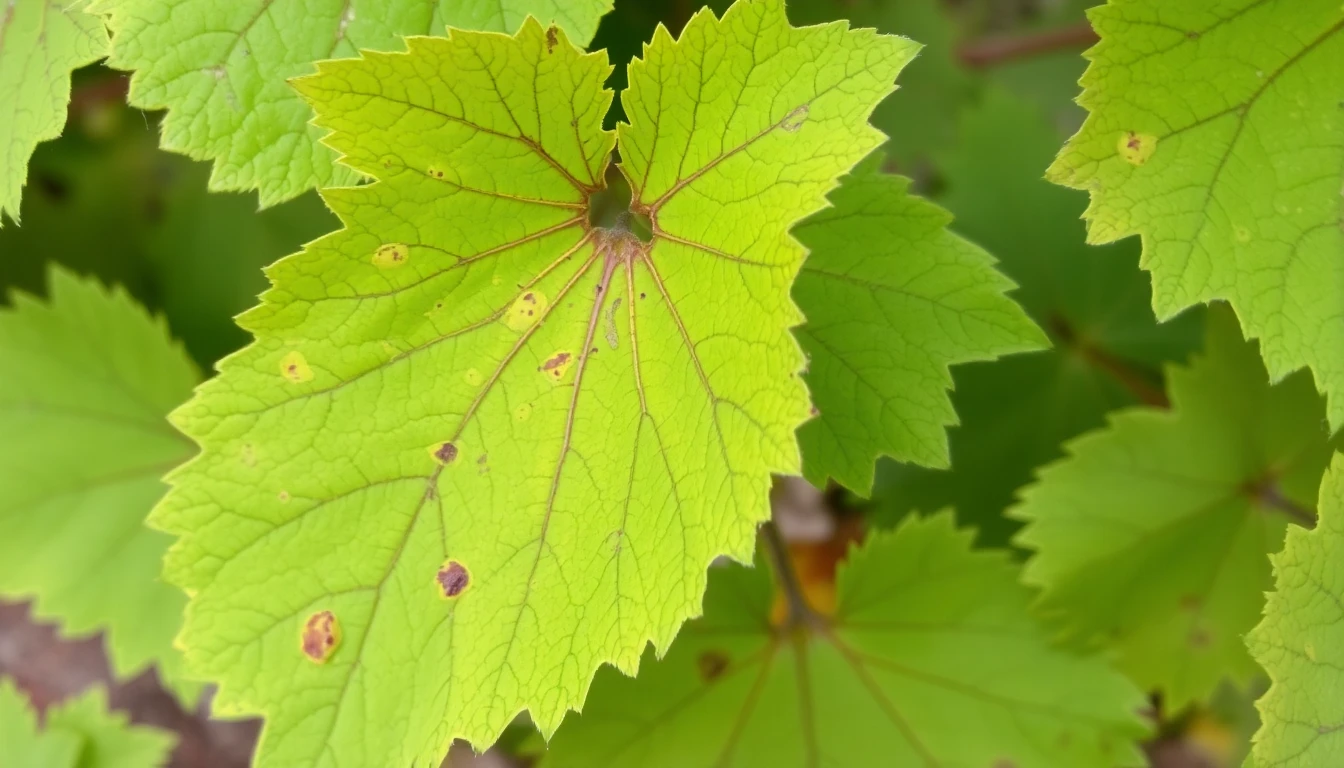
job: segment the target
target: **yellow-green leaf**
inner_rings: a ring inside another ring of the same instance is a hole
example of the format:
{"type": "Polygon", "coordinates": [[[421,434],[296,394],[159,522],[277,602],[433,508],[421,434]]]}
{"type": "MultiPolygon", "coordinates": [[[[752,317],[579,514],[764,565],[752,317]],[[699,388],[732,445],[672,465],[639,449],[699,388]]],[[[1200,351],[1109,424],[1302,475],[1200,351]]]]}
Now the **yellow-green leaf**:
{"type": "Polygon", "coordinates": [[[788,293],[804,254],[788,228],[822,206],[837,177],[882,141],[865,120],[913,53],[913,43],[839,25],[791,29],[780,0],[746,0],[720,18],[698,13],[676,42],[661,31],[631,71],[620,150],[638,209],[653,221],[653,242],[588,224],[588,200],[601,185],[615,137],[600,128],[611,97],[604,54],[582,54],[560,30],[529,21],[516,36],[455,31],[448,39],[411,38],[408,52],[329,62],[299,84],[345,162],[377,183],[324,193],[346,227],[269,270],[274,286],[240,322],[258,337],[174,417],[205,448],[201,457],[172,477],[175,488],[155,512],[154,523],[182,537],[169,554],[167,576],[193,594],[182,639],[193,669],[221,682],[218,710],[267,716],[258,765],[403,764],[438,760],[455,736],[485,747],[524,708],[546,734],[581,702],[595,668],[607,662],[633,672],[647,642],[666,649],[682,622],[699,612],[707,564],[718,556],[750,557],[756,524],[767,516],[770,473],[800,471],[795,429],[809,416],[802,355],[789,330],[800,319],[788,293]]]}

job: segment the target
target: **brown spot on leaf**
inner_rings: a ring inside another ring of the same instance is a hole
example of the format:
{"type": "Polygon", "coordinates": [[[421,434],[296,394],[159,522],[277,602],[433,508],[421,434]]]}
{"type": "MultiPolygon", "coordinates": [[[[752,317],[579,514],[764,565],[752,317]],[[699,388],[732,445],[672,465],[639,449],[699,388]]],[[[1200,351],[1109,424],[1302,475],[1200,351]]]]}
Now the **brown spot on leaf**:
{"type": "Polygon", "coordinates": [[[401,243],[389,243],[381,246],[376,250],[372,259],[372,263],[381,269],[393,269],[404,265],[409,259],[409,247],[401,243]]]}
{"type": "Polygon", "coordinates": [[[556,26],[550,26],[546,32],[546,40],[547,52],[551,54],[558,43],[558,31],[556,26]]]}
{"type": "Polygon", "coordinates": [[[1118,143],[1119,154],[1129,163],[1136,166],[1143,166],[1155,153],[1158,141],[1158,137],[1131,131],[1122,133],[1118,143]]]}
{"type": "Polygon", "coordinates": [[[448,559],[438,570],[436,576],[436,582],[444,599],[452,599],[458,597],[470,587],[470,575],[466,567],[458,561],[448,559]]]}
{"type": "Polygon", "coordinates": [[[1018,768],[1017,763],[1007,758],[1000,758],[993,763],[992,768],[1018,768]]]}
{"type": "Polygon", "coordinates": [[[1202,628],[1195,628],[1190,632],[1188,640],[1191,647],[1198,649],[1202,649],[1210,647],[1213,641],[1212,635],[1206,630],[1202,628]]]}
{"type": "Polygon", "coordinates": [[[720,677],[728,668],[730,659],[723,651],[709,650],[701,653],[697,660],[697,668],[702,681],[711,682],[720,677]]]}
{"type": "Polygon", "coordinates": [[[538,369],[554,382],[562,381],[574,359],[573,354],[565,351],[560,351],[545,360],[538,369]]]}
{"type": "Polygon", "coordinates": [[[504,319],[507,326],[516,331],[524,331],[532,327],[537,321],[548,305],[548,298],[541,291],[529,290],[520,295],[511,306],[504,319]]]}
{"type": "Polygon", "coordinates": [[[319,664],[327,663],[340,644],[341,634],[339,622],[331,611],[320,611],[309,617],[301,632],[301,650],[312,661],[319,664]]]}
{"type": "Polygon", "coordinates": [[[282,503],[287,503],[291,498],[289,491],[281,490],[277,495],[278,500],[282,503]]]}
{"type": "Polygon", "coordinates": [[[433,455],[436,460],[442,464],[450,464],[455,460],[458,454],[458,449],[452,442],[444,442],[433,451],[433,455]]]}
{"type": "Polygon", "coordinates": [[[1179,603],[1181,610],[1188,612],[1195,612],[1199,610],[1202,604],[1202,600],[1197,596],[1188,594],[1181,597],[1179,603]]]}

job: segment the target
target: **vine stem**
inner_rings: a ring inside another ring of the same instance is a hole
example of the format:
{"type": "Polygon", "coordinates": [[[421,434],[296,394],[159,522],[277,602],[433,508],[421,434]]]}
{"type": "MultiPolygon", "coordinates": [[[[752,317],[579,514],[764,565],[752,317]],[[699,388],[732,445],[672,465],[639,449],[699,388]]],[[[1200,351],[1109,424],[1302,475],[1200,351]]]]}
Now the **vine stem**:
{"type": "Polygon", "coordinates": [[[1099,41],[1099,37],[1088,22],[1079,23],[1025,35],[993,36],[969,41],[958,48],[958,56],[963,65],[973,69],[984,69],[1006,62],[1052,52],[1089,47],[1099,41]]]}
{"type": "Polygon", "coordinates": [[[779,587],[783,589],[788,602],[789,615],[783,630],[788,630],[798,626],[820,627],[824,625],[822,619],[811,609],[803,595],[802,589],[787,546],[774,523],[768,522],[762,526],[761,534],[779,587]]]}
{"type": "Polygon", "coordinates": [[[1317,521],[1315,513],[1282,494],[1276,485],[1272,483],[1265,483],[1253,489],[1253,498],[1263,506],[1285,515],[1294,521],[1309,529],[1315,528],[1317,521]]]}

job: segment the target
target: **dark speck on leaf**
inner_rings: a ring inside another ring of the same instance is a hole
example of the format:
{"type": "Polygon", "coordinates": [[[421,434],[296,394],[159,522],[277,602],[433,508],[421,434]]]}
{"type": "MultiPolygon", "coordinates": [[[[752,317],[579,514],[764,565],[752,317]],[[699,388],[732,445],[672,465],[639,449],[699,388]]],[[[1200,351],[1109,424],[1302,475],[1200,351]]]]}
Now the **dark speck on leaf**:
{"type": "Polygon", "coordinates": [[[553,51],[558,42],[558,37],[557,28],[553,26],[547,29],[546,38],[547,52],[549,53],[553,51]]]}
{"type": "Polygon", "coordinates": [[[726,670],[729,665],[730,661],[727,655],[720,651],[710,650],[702,653],[696,662],[701,679],[706,682],[710,682],[721,676],[726,670]]]}
{"type": "Polygon", "coordinates": [[[455,460],[458,454],[458,449],[452,442],[445,442],[435,451],[434,456],[437,460],[445,464],[449,464],[455,460]]]}

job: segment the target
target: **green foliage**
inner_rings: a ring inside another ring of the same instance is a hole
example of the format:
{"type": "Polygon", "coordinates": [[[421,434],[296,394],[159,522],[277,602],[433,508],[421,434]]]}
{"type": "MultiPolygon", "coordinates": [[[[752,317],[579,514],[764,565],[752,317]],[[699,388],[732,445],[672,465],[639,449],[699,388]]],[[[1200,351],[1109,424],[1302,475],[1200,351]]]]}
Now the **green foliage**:
{"type": "Polygon", "coordinates": [[[4,105],[0,119],[0,226],[6,215],[18,221],[21,194],[27,174],[28,161],[38,143],[59,136],[65,122],[72,70],[99,60],[107,54],[108,36],[101,19],[86,12],[87,0],[7,0],[0,9],[0,104],[4,105]]]}
{"type": "Polygon", "coordinates": [[[212,190],[258,190],[263,207],[279,203],[314,187],[353,185],[360,177],[353,169],[336,165],[332,153],[317,142],[323,132],[309,123],[312,114],[287,81],[312,72],[314,62],[356,55],[361,49],[389,50],[401,47],[401,36],[441,34],[448,26],[513,33],[529,14],[565,27],[576,39],[590,40],[601,16],[611,8],[611,0],[500,0],[488,3],[471,0],[383,0],[355,5],[349,0],[254,0],[222,3],[211,0],[94,0],[94,12],[106,13],[115,38],[109,62],[119,69],[133,70],[130,103],[145,109],[169,109],[162,126],[163,147],[213,162],[212,190]]]}
{"type": "Polygon", "coordinates": [[[1005,543],[1016,526],[1002,517],[1016,490],[1029,483],[1035,469],[1062,456],[1061,443],[1104,424],[1105,414],[1117,408],[1162,399],[1160,366],[1184,359],[1200,342],[1199,313],[1190,312],[1159,326],[1154,320],[1147,277],[1137,269],[1137,243],[1091,248],[1084,243],[1079,196],[1041,180],[1041,172],[1060,142],[1037,108],[999,89],[989,89],[980,105],[965,112],[959,149],[940,158],[947,189],[941,200],[957,215],[953,227],[1001,259],[1000,269],[1020,286],[1012,296],[1050,336],[1053,349],[954,369],[956,411],[962,424],[949,432],[952,466],[946,472],[909,465],[884,467],[879,475],[874,516],[887,524],[914,509],[929,513],[953,505],[960,519],[980,527],[982,540],[1005,543]]]}
{"type": "Polygon", "coordinates": [[[739,3],[720,20],[699,13],[676,42],[663,30],[633,66],[618,138],[636,209],[651,218],[653,242],[587,225],[588,197],[598,188],[616,137],[600,129],[611,95],[600,87],[609,70],[602,54],[584,55],[559,31],[529,21],[516,37],[476,33],[410,40],[410,52],[331,62],[298,83],[347,164],[378,183],[323,194],[347,227],[270,269],[274,286],[240,322],[258,337],[174,417],[205,451],[172,479],[175,487],[152,521],[181,537],[168,556],[167,577],[193,594],[182,636],[192,668],[220,682],[219,711],[268,715],[259,765],[431,760],[456,736],[487,746],[524,707],[546,734],[581,700],[595,667],[607,661],[632,672],[647,641],[665,650],[681,623],[699,610],[706,564],[721,554],[749,558],[756,524],[768,514],[769,475],[800,470],[794,431],[809,415],[800,350],[788,330],[801,319],[787,292],[804,254],[787,230],[821,206],[835,179],[882,140],[864,120],[915,50],[907,41],[831,26],[792,30],[778,0],[739,3]]]}
{"type": "Polygon", "coordinates": [[[1344,11],[1338,0],[1243,0],[1179,3],[1162,0],[1113,0],[1090,15],[1103,41],[1091,51],[1081,102],[1091,113],[1050,170],[1050,179],[1091,193],[1089,240],[1103,244],[1135,233],[1144,235],[1144,267],[1154,274],[1154,306],[1162,319],[1200,302],[1224,298],[1232,304],[1252,338],[1259,338],[1269,374],[1275,380],[1308,365],[1328,397],[1328,416],[1336,429],[1344,420],[1344,268],[1344,208],[1340,203],[1340,168],[1344,161],[1344,112],[1339,105],[1344,88],[1344,11]]]}
{"type": "Polygon", "coordinates": [[[1321,400],[1305,372],[1272,386],[1253,344],[1241,340],[1234,316],[1224,308],[1210,313],[1205,353],[1188,367],[1169,370],[1171,409],[1137,408],[1114,416],[1108,429],[1082,437],[1068,446],[1070,457],[1042,471],[1039,483],[1027,489],[1014,515],[1029,522],[1017,541],[1037,552],[1024,571],[1025,582],[1043,587],[1042,607],[1065,617],[1072,636],[1085,640],[1103,640],[1118,649],[1120,667],[1143,687],[1163,691],[1165,705],[1175,710],[1210,693],[1224,676],[1244,684],[1257,670],[1241,639],[1258,620],[1271,579],[1268,555],[1281,547],[1288,519],[1306,519],[1331,450],[1321,400]]]}
{"type": "Polygon", "coordinates": [[[955,143],[958,116],[971,92],[969,77],[956,63],[953,42],[955,29],[941,7],[941,0],[844,0],[791,0],[788,4],[790,20],[799,25],[827,22],[840,18],[848,20],[853,27],[872,27],[883,33],[898,34],[919,41],[923,46],[920,54],[903,75],[898,94],[880,104],[872,117],[873,124],[889,136],[885,153],[904,169],[914,169],[933,152],[948,148],[955,143]]]}
{"type": "Polygon", "coordinates": [[[38,730],[37,718],[22,694],[9,678],[0,678],[0,757],[5,768],[155,768],[164,764],[173,745],[173,737],[154,728],[129,725],[125,715],[107,711],[106,693],[99,689],[93,689],[68,702],[50,708],[45,714],[45,728],[38,730]]]}
{"type": "MultiPolygon", "coordinates": [[[[249,337],[231,318],[253,304],[268,282],[260,269],[338,225],[316,193],[258,212],[255,195],[208,193],[209,165],[158,150],[157,124],[146,124],[140,113],[119,104],[87,102],[74,115],[63,137],[38,147],[30,167],[31,189],[22,202],[23,226],[0,229],[0,287],[42,294],[49,267],[42,259],[58,256],[61,266],[117,284],[162,315],[202,368],[243,346],[249,337]]],[[[91,75],[84,85],[102,91],[111,79],[91,75]]]]}
{"type": "Polygon", "coordinates": [[[57,271],[52,272],[49,305],[18,295],[14,309],[0,313],[0,432],[23,437],[0,442],[0,577],[0,595],[35,599],[36,614],[58,620],[64,633],[76,635],[105,630],[113,672],[127,678],[153,662],[184,701],[194,700],[200,686],[182,680],[180,655],[170,647],[186,601],[179,591],[158,581],[161,560],[171,538],[143,527],[145,515],[166,490],[159,478],[191,456],[194,448],[166,422],[166,414],[187,396],[198,377],[194,368],[163,329],[124,295],[57,271]]]}
{"type": "Polygon", "coordinates": [[[908,522],[894,532],[876,534],[839,568],[833,617],[818,618],[815,626],[790,626],[773,611],[769,572],[734,566],[712,569],[704,617],[688,626],[665,660],[648,655],[637,680],[608,668],[599,673],[583,713],[561,728],[548,757],[552,768],[627,765],[646,767],[859,765],[1012,765],[1024,768],[1143,766],[1131,742],[1147,730],[1137,714],[1144,703],[1141,693],[1097,657],[1083,657],[1052,647],[1045,631],[1027,614],[1031,593],[1017,583],[1017,570],[1002,553],[971,551],[969,533],[955,531],[950,513],[908,522]]]}
{"type": "Polygon", "coordinates": [[[1269,690],[1257,703],[1264,724],[1254,740],[1253,763],[1254,767],[1291,766],[1298,768],[1327,768],[1338,763],[1341,752],[1341,714],[1344,708],[1344,566],[1344,456],[1337,454],[1321,490],[1318,522],[1315,530],[1296,529],[1289,531],[1283,551],[1273,557],[1276,590],[1268,594],[1263,621],[1246,638],[1253,656],[1262,664],[1273,682],[1269,690]]]}
{"type": "Polygon", "coordinates": [[[802,223],[793,232],[810,254],[795,284],[794,296],[808,320],[796,333],[810,361],[806,380],[821,417],[806,423],[799,432],[806,477],[820,487],[831,477],[862,495],[872,489],[874,461],[883,454],[935,468],[948,466],[946,427],[957,420],[947,393],[952,383],[947,365],[1039,348],[1045,339],[1020,308],[1003,294],[1013,284],[995,271],[989,254],[947,231],[951,217],[940,208],[907,193],[909,181],[877,172],[879,155],[830,196],[832,206],[802,223]]]}

